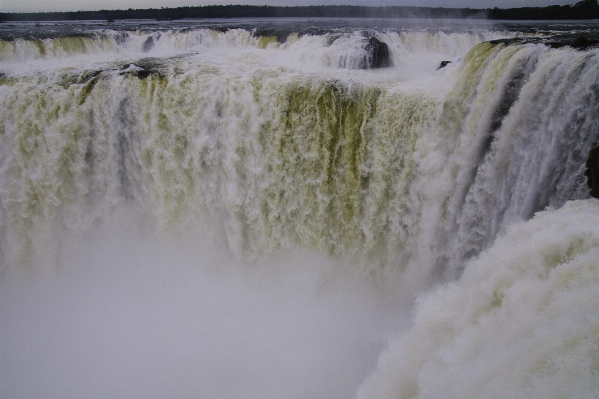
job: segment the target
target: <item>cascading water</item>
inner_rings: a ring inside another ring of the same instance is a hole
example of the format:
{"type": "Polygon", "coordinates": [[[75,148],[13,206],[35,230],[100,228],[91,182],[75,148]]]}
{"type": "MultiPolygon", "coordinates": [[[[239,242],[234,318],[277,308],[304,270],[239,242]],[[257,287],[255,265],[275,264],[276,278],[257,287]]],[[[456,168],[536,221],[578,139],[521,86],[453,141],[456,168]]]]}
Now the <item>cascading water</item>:
{"type": "Polygon", "coordinates": [[[0,298],[2,397],[352,397],[357,391],[361,397],[500,397],[507,392],[516,397],[583,397],[598,393],[599,345],[596,284],[599,210],[583,180],[589,150],[599,143],[599,52],[551,47],[519,29],[472,25],[468,30],[378,29],[365,20],[363,29],[337,27],[338,22],[321,21],[321,28],[284,21],[275,28],[245,22],[248,26],[129,26],[121,30],[73,25],[65,34],[46,26],[34,35],[23,24],[3,27],[0,48],[0,256],[2,276],[0,298]],[[388,46],[389,68],[374,68],[368,46],[380,42],[388,46]],[[419,297],[413,322],[409,318],[415,295],[419,297]]]}

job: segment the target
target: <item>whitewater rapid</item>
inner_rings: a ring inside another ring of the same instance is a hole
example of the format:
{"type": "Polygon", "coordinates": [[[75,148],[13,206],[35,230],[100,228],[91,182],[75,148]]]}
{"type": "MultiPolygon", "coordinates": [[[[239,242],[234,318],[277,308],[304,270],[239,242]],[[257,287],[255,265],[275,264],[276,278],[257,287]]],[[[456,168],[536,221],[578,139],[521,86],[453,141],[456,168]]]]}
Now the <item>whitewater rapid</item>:
{"type": "Polygon", "coordinates": [[[468,265],[460,279],[419,298],[412,327],[407,333],[390,341],[389,348],[380,358],[376,373],[361,387],[359,398],[461,398],[470,397],[493,398],[545,397],[560,398],[566,397],[587,398],[596,397],[599,387],[597,371],[599,342],[597,336],[599,330],[597,285],[599,281],[599,237],[597,230],[599,204],[594,200],[569,202],[559,210],[541,212],[529,222],[513,225],[490,249],[468,265]]]}
{"type": "Polygon", "coordinates": [[[379,398],[488,397],[593,397],[598,391],[597,253],[599,208],[588,193],[584,173],[589,150],[599,143],[599,51],[551,47],[531,33],[512,29],[341,29],[337,27],[290,29],[169,27],[119,30],[75,25],[64,35],[50,25],[35,36],[14,33],[0,41],[0,220],[2,393],[8,397],[305,397],[309,396],[379,398]],[[372,36],[389,46],[390,68],[368,68],[367,44],[372,36]]]}

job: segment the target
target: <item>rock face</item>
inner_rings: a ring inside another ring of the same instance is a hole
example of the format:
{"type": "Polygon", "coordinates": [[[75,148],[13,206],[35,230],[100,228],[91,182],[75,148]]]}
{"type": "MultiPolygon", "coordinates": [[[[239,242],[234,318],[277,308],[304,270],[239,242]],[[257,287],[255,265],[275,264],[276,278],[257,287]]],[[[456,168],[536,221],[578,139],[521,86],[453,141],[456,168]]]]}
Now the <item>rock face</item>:
{"type": "Polygon", "coordinates": [[[599,198],[599,146],[594,148],[590,150],[589,156],[586,163],[587,170],[585,171],[585,175],[587,178],[587,184],[591,190],[590,195],[595,198],[599,198]]]}
{"type": "Polygon", "coordinates": [[[439,65],[438,70],[443,68],[447,66],[447,65],[452,62],[450,61],[441,61],[440,66],[439,65]]]}
{"type": "Polygon", "coordinates": [[[382,68],[391,66],[391,61],[389,53],[388,45],[375,37],[370,37],[366,45],[365,49],[367,52],[367,69],[372,68],[382,68]]]}
{"type": "Polygon", "coordinates": [[[135,64],[123,65],[120,72],[121,75],[134,76],[140,79],[145,79],[151,76],[158,78],[164,78],[165,76],[161,70],[162,66],[160,63],[156,62],[156,60],[151,58],[146,59],[138,60],[135,64]]]}
{"type": "Polygon", "coordinates": [[[154,48],[155,44],[152,37],[151,36],[147,38],[143,45],[143,52],[148,52],[154,48]]]}

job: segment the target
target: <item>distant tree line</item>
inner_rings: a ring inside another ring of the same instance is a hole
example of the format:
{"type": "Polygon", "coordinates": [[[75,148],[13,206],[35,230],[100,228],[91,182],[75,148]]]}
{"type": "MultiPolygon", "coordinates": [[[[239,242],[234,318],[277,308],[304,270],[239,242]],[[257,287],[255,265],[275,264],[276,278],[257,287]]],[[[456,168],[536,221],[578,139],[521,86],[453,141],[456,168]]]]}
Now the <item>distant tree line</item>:
{"type": "Polygon", "coordinates": [[[107,20],[130,19],[153,19],[157,20],[215,18],[301,17],[306,18],[323,17],[346,18],[407,18],[411,17],[424,18],[484,18],[486,11],[482,10],[451,8],[395,7],[339,6],[295,6],[291,7],[273,6],[227,5],[215,5],[211,6],[186,7],[153,9],[104,10],[96,11],[57,12],[41,13],[0,13],[0,21],[46,21],[69,20],[107,20]]]}
{"type": "Polygon", "coordinates": [[[527,7],[521,8],[501,9],[496,7],[488,11],[487,18],[498,20],[558,20],[571,19],[575,20],[580,19],[599,19],[599,6],[596,0],[584,0],[572,5],[566,5],[562,6],[556,5],[545,7],[527,7]]]}
{"type": "Polygon", "coordinates": [[[144,19],[165,20],[211,18],[301,17],[306,18],[324,17],[335,18],[459,18],[502,19],[518,20],[529,19],[533,20],[548,19],[590,19],[599,18],[599,6],[596,0],[584,0],[574,5],[502,9],[498,8],[488,9],[453,8],[407,7],[402,6],[380,7],[354,6],[295,6],[291,7],[275,6],[228,5],[148,9],[109,10],[91,11],[22,13],[0,13],[0,21],[49,21],[92,20],[144,19]]]}

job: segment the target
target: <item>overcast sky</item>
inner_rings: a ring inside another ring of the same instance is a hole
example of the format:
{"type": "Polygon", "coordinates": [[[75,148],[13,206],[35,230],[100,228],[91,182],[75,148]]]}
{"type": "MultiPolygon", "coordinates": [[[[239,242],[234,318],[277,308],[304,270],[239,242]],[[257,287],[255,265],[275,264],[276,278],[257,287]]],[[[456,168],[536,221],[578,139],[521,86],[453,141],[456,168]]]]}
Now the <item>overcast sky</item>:
{"type": "Polygon", "coordinates": [[[0,0],[0,11],[5,12],[67,11],[110,9],[177,7],[182,6],[196,6],[216,4],[244,4],[293,6],[294,5],[328,5],[332,4],[351,5],[367,5],[371,6],[384,5],[393,5],[439,7],[454,7],[491,8],[497,6],[502,8],[517,7],[575,4],[578,0],[282,0],[140,0],[0,0]]]}

